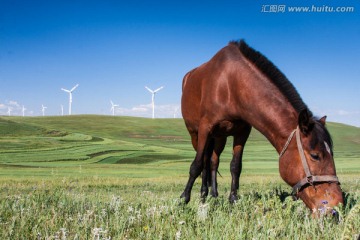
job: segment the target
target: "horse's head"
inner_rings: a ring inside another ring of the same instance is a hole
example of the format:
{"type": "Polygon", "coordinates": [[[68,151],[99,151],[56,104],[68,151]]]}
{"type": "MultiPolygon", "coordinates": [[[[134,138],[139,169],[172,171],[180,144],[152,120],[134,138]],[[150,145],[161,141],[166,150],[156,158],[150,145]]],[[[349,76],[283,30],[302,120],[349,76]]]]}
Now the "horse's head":
{"type": "Polygon", "coordinates": [[[288,140],[288,145],[280,155],[280,159],[279,163],[281,176],[289,185],[293,187],[293,194],[303,200],[307,207],[311,209],[315,215],[323,213],[335,214],[333,207],[343,202],[343,195],[336,174],[332,148],[332,141],[329,133],[325,127],[325,123],[326,117],[316,120],[312,117],[308,110],[304,110],[299,114],[298,125],[297,129],[291,134],[288,140]]]}

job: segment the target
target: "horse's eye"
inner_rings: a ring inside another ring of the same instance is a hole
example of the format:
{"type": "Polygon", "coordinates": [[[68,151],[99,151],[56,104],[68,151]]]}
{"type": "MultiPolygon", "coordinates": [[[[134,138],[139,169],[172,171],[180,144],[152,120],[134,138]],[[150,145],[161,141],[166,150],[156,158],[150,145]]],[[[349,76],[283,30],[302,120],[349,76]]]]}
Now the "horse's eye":
{"type": "Polygon", "coordinates": [[[318,153],[310,153],[311,158],[318,161],[319,159],[320,161],[320,157],[318,153]]]}

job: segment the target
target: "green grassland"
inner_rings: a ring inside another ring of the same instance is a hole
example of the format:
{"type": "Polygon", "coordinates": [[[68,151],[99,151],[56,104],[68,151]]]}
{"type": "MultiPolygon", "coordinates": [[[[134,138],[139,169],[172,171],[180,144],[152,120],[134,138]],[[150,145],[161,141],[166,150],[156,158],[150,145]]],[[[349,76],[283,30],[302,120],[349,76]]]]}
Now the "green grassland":
{"type": "Polygon", "coordinates": [[[233,206],[227,202],[230,184],[229,168],[232,139],[230,138],[221,158],[218,199],[210,199],[203,205],[199,200],[200,180],[195,183],[191,202],[186,206],[181,205],[179,197],[187,180],[189,167],[195,155],[182,119],[153,119],[88,115],[76,116],[50,117],[0,117],[0,239],[250,239],[297,238],[316,239],[320,236],[325,239],[354,239],[360,232],[360,128],[334,123],[328,123],[328,128],[333,138],[336,167],[346,199],[345,206],[339,209],[340,221],[334,221],[326,218],[314,219],[301,201],[292,201],[290,195],[291,189],[281,179],[278,173],[278,157],[276,151],[260,133],[253,129],[245,149],[240,191],[241,199],[233,206]]]}

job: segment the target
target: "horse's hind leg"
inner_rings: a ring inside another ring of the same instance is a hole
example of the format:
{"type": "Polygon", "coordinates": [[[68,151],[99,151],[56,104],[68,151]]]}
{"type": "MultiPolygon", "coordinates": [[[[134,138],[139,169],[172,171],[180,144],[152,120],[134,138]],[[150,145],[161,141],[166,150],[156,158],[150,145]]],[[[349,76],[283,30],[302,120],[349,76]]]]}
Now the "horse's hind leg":
{"type": "Polygon", "coordinates": [[[232,203],[238,199],[237,192],[239,188],[239,180],[242,169],[242,158],[244,147],[250,133],[251,129],[251,125],[244,123],[239,129],[238,134],[234,135],[233,152],[233,157],[230,166],[231,176],[232,174],[231,190],[229,198],[229,201],[232,203]]]}
{"type": "Polygon", "coordinates": [[[190,175],[186,186],[184,191],[181,196],[181,198],[184,198],[185,203],[188,203],[190,200],[191,191],[194,183],[196,179],[201,173],[204,167],[204,163],[203,161],[204,155],[204,151],[208,142],[208,139],[210,128],[209,126],[204,124],[200,124],[197,138],[198,140],[196,146],[196,154],[195,158],[190,167],[189,175],[190,175]]]}
{"type": "Polygon", "coordinates": [[[218,196],[217,183],[217,175],[220,158],[220,156],[226,144],[226,137],[222,137],[220,138],[216,138],[211,158],[210,170],[211,172],[211,196],[216,197],[218,196]]]}

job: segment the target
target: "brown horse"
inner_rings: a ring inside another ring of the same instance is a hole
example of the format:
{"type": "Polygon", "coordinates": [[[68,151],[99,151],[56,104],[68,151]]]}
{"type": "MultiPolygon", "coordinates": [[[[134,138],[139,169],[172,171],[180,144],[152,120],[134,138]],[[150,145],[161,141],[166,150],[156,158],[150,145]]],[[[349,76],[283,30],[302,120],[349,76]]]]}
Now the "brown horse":
{"type": "Polygon", "coordinates": [[[212,59],[186,74],[183,80],[182,112],[185,123],[191,137],[193,147],[196,151],[196,156],[190,167],[190,176],[185,189],[181,196],[187,204],[190,200],[190,195],[195,179],[202,173],[202,180],[201,195],[204,199],[208,194],[208,188],[211,184],[211,195],[215,197],[218,195],[216,178],[220,155],[225,147],[227,136],[233,136],[233,156],[230,167],[232,178],[229,200],[232,202],[238,199],[239,178],[242,170],[242,156],[244,148],[252,127],[261,132],[275,148],[280,155],[279,160],[279,168],[280,174],[284,181],[293,187],[294,194],[303,200],[306,205],[315,212],[319,210],[328,212],[335,206],[343,202],[342,192],[336,174],[332,148],[332,140],[325,126],[325,117],[316,120],[291,83],[265,56],[248,46],[242,39],[238,42],[231,42],[217,53],[212,59]]]}

